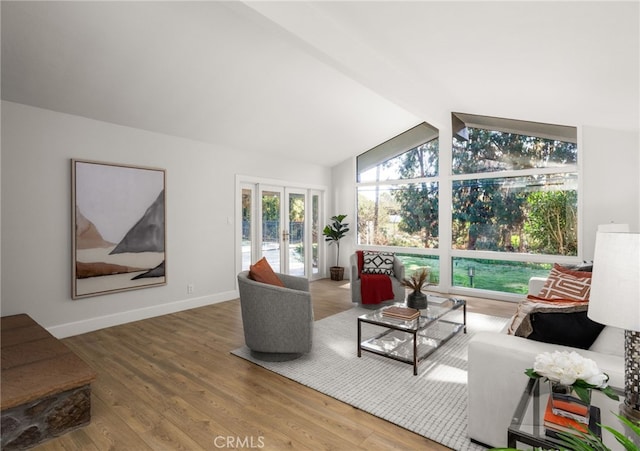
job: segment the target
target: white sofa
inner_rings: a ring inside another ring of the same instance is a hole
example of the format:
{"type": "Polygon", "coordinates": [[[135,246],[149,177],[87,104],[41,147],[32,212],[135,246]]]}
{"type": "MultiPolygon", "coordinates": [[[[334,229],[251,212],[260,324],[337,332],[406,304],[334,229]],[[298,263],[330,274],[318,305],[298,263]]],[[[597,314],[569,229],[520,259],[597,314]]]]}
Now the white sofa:
{"type": "MultiPolygon", "coordinates": [[[[514,412],[529,379],[524,373],[525,369],[532,367],[536,355],[542,352],[551,352],[557,350],[574,350],[584,357],[594,360],[602,371],[610,375],[609,386],[624,389],[624,330],[606,326],[588,351],[535,341],[507,334],[505,329],[502,333],[488,332],[478,333],[471,338],[468,350],[468,432],[471,440],[492,447],[505,447],[507,443],[507,430],[514,412]]],[[[545,278],[533,278],[529,283],[529,292],[537,294],[544,284],[545,278]]],[[[593,396],[605,396],[595,391],[593,396]]]]}

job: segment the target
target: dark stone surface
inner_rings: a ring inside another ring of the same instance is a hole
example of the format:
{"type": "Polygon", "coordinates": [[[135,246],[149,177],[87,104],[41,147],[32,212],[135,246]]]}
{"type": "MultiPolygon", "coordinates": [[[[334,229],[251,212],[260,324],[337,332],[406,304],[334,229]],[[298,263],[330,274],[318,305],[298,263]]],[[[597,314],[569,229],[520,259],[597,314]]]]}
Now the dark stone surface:
{"type": "Polygon", "coordinates": [[[69,394],[66,399],[62,399],[54,407],[46,418],[49,433],[54,436],[59,435],[68,429],[87,424],[90,420],[90,390],[87,388],[81,389],[69,394]]]}
{"type": "Polygon", "coordinates": [[[27,449],[42,441],[42,434],[38,427],[34,425],[24,430],[20,435],[5,446],[3,442],[2,450],[18,450],[27,449]]]}
{"type": "Polygon", "coordinates": [[[37,401],[29,406],[24,412],[26,417],[36,417],[42,413],[54,403],[56,402],[56,397],[49,397],[37,401]]]}
{"type": "Polygon", "coordinates": [[[89,423],[91,419],[91,393],[90,384],[81,387],[63,392],[52,396],[2,411],[1,416],[1,435],[0,444],[3,450],[12,450],[27,449],[51,438],[58,436],[89,423]]]}

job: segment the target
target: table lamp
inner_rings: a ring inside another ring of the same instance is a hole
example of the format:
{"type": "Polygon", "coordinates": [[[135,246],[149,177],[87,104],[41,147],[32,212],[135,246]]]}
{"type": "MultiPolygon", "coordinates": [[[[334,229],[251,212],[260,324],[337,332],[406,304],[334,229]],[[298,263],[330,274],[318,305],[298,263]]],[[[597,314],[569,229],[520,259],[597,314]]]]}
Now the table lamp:
{"type": "Polygon", "coordinates": [[[620,328],[625,330],[625,399],[620,408],[621,415],[636,423],[640,422],[640,233],[619,233],[598,231],[596,237],[591,288],[588,311],[588,317],[599,323],[620,328]]]}

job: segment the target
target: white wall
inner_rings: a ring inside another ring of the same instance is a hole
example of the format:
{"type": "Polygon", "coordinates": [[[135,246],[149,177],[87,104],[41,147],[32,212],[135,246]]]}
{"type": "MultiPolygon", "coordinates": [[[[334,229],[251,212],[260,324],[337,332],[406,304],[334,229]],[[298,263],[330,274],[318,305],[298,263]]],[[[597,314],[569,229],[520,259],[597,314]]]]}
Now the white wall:
{"type": "Polygon", "coordinates": [[[240,174],[314,185],[330,186],[331,171],[326,168],[279,159],[273,162],[269,157],[226,149],[203,143],[36,108],[10,102],[2,102],[1,244],[2,280],[1,315],[27,313],[56,336],[63,337],[126,322],[230,299],[237,297],[235,275],[235,226],[226,221],[235,218],[235,175],[240,174]],[[78,300],[71,300],[71,158],[157,167],[167,169],[167,285],[78,300]],[[186,284],[194,284],[194,293],[187,296],[186,284]]]}
{"type": "Polygon", "coordinates": [[[601,224],[614,223],[629,224],[632,232],[640,232],[640,139],[638,131],[624,131],[584,126],[582,130],[582,146],[580,150],[583,160],[582,192],[583,196],[583,247],[584,259],[589,260],[593,259],[597,226],[601,224]]]}
{"type": "MultiPolygon", "coordinates": [[[[583,211],[582,252],[584,260],[591,260],[593,255],[597,225],[614,222],[630,224],[631,231],[640,232],[640,139],[638,131],[615,130],[589,126],[582,128],[582,138],[580,142],[579,156],[582,160],[582,185],[581,198],[583,211]]],[[[355,159],[351,158],[333,168],[333,188],[340,212],[349,215],[353,224],[353,231],[343,245],[345,259],[341,258],[343,264],[355,248],[355,225],[356,213],[354,165],[355,159]]],[[[441,130],[441,142],[444,147],[446,135],[451,130],[441,130]]]]}
{"type": "MultiPolygon", "coordinates": [[[[356,238],[355,234],[356,228],[356,218],[355,209],[356,205],[355,188],[355,159],[351,158],[332,169],[332,198],[327,216],[330,217],[341,214],[346,214],[345,223],[349,224],[350,231],[344,238],[340,240],[340,256],[339,266],[345,267],[344,277],[349,279],[349,258],[355,249],[356,238]]],[[[336,244],[331,244],[328,249],[328,254],[327,258],[328,266],[334,266],[336,262],[336,244]]]]}

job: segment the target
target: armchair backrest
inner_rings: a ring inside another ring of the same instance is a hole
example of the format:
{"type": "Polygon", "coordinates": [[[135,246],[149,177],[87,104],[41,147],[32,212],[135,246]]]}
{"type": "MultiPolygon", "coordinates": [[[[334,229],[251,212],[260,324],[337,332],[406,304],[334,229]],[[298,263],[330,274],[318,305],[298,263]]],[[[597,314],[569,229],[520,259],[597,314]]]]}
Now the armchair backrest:
{"type": "MultiPolygon", "coordinates": [[[[359,260],[359,254],[363,251],[357,251],[350,256],[351,276],[351,280],[357,280],[360,278],[361,270],[360,266],[362,264],[359,260]]],[[[402,281],[405,276],[405,270],[404,265],[398,257],[394,255],[393,270],[394,268],[394,275],[397,280],[402,281]]]]}
{"type": "Polygon", "coordinates": [[[291,353],[308,352],[311,346],[313,327],[313,309],[308,279],[281,274],[277,274],[286,287],[281,287],[250,280],[248,271],[242,271],[237,276],[245,341],[248,347],[255,351],[271,353],[291,353]]]}

